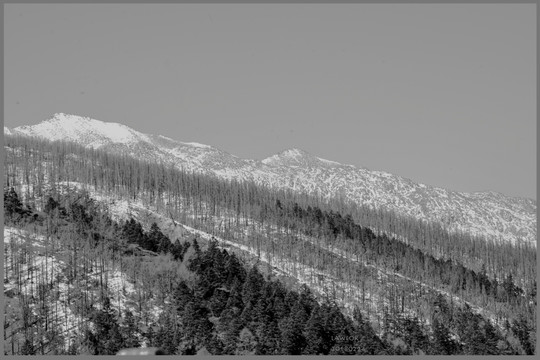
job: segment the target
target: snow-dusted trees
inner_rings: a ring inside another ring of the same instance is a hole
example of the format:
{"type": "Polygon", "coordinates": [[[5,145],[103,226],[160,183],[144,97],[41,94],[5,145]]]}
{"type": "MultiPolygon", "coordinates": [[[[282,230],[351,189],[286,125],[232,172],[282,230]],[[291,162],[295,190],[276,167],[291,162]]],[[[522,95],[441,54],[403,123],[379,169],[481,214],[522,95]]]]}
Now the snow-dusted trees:
{"type": "MultiPolygon", "coordinates": [[[[491,242],[464,234],[451,234],[442,226],[426,224],[385,211],[347,203],[342,198],[324,202],[321,197],[268,188],[247,182],[227,181],[211,176],[187,172],[167,164],[155,164],[138,161],[126,155],[86,149],[73,144],[7,136],[6,142],[4,202],[6,218],[21,226],[33,226],[45,235],[47,249],[64,251],[65,268],[48,272],[49,260],[44,262],[46,276],[35,279],[38,283],[30,287],[42,306],[45,327],[62,306],[64,315],[69,309],[64,303],[54,302],[54,310],[46,309],[47,287],[55,283],[48,274],[67,278],[66,299],[76,303],[81,318],[88,318],[93,306],[104,301],[109,294],[109,269],[118,266],[139,282],[136,299],[140,315],[150,326],[150,298],[165,304],[167,291],[174,285],[173,262],[185,260],[186,251],[203,259],[202,243],[191,248],[167,238],[157,225],[147,224],[149,231],[133,219],[114,225],[101,209],[80,192],[85,188],[108,197],[127,199],[154,210],[171,219],[252,249],[258,258],[270,260],[269,269],[277,263],[286,271],[322,289],[326,286],[332,300],[349,302],[356,301],[368,317],[386,305],[388,319],[397,319],[407,308],[416,310],[422,321],[429,319],[433,307],[426,295],[444,291],[481,306],[511,323],[521,315],[527,318],[536,314],[535,306],[536,250],[526,245],[491,242]],[[166,269],[159,269],[164,278],[156,279],[148,267],[141,267],[138,262],[124,259],[141,253],[163,261],[162,256],[169,256],[166,269]],[[100,291],[94,295],[81,289],[88,287],[93,280],[100,291]],[[418,308],[421,301],[427,303],[424,316],[418,308]]],[[[207,307],[210,314],[222,313],[224,304],[244,302],[243,281],[229,282],[220,292],[214,287],[223,270],[217,261],[215,269],[207,264],[203,272],[208,284],[193,278],[191,284],[199,291],[215,293],[207,307]]],[[[296,323],[274,321],[249,330],[252,335],[295,329],[296,323]]],[[[276,335],[267,343],[259,339],[254,344],[245,330],[241,348],[249,353],[253,346],[261,351],[285,340],[276,335]]],[[[25,248],[16,244],[11,250],[31,263],[35,257],[25,248]]],[[[4,257],[11,261],[7,271],[27,270],[7,252],[4,257]]],[[[534,324],[515,323],[515,331],[520,334],[532,331],[534,324]]],[[[223,331],[232,339],[239,336],[240,330],[232,325],[223,331]]],[[[38,339],[25,345],[25,351],[41,351],[38,339]]],[[[247,301],[252,309],[270,307],[259,300],[247,301]]],[[[317,326],[313,322],[305,336],[317,338],[317,326]]],[[[445,329],[439,328],[439,342],[444,345],[445,329]]],[[[413,341],[405,335],[399,335],[409,348],[413,341]]],[[[239,318],[230,305],[227,316],[239,318]]],[[[226,343],[223,347],[233,352],[238,348],[226,343]]],[[[254,315],[246,311],[242,318],[251,320],[254,315]]],[[[221,260],[213,248],[211,259],[221,260]]],[[[218,349],[209,342],[206,349],[218,349]]],[[[298,352],[292,344],[289,351],[298,352]]],[[[188,330],[197,335],[197,328],[188,330]]],[[[310,352],[321,351],[315,346],[310,352]]]]}

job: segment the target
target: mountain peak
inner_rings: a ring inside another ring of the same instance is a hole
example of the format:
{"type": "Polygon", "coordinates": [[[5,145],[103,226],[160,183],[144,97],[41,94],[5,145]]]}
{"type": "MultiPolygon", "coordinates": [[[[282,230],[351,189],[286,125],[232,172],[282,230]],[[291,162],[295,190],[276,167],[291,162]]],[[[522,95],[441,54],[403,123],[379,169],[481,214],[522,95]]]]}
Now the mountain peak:
{"type": "Polygon", "coordinates": [[[312,158],[313,156],[309,153],[308,152],[298,148],[292,148],[284,150],[277,155],[281,157],[294,158],[296,159],[301,158],[312,158]]]}
{"type": "Polygon", "coordinates": [[[77,115],[64,113],[60,112],[54,114],[49,118],[43,121],[42,123],[61,123],[64,125],[74,125],[75,123],[80,124],[90,124],[93,122],[100,122],[102,121],[95,120],[90,118],[77,115]]]}
{"type": "Polygon", "coordinates": [[[106,122],[88,117],[71,114],[61,113],[56,113],[51,117],[40,124],[49,123],[58,124],[68,128],[82,126],[89,128],[95,129],[96,131],[105,130],[111,130],[110,127],[113,126],[113,127],[131,130],[130,128],[122,124],[111,122],[106,122]]]}
{"type": "Polygon", "coordinates": [[[324,168],[333,167],[342,165],[336,162],[319,158],[315,156],[304,150],[297,148],[291,148],[282,151],[261,161],[266,165],[273,166],[279,166],[283,165],[287,166],[314,167],[326,167],[324,168]]]}
{"type": "Polygon", "coordinates": [[[16,132],[31,136],[46,138],[50,140],[63,140],[74,141],[86,146],[97,148],[109,143],[117,143],[128,144],[147,139],[146,135],[137,132],[124,125],[117,123],[105,122],[86,117],[71,114],[59,113],[55,113],[52,117],[36,125],[28,126],[21,126],[14,129],[16,132]]]}
{"type": "Polygon", "coordinates": [[[304,150],[297,148],[292,148],[290,149],[284,150],[279,153],[262,160],[263,163],[267,165],[280,166],[280,165],[293,166],[316,167],[331,168],[345,166],[337,162],[320,158],[315,156],[304,150]]]}

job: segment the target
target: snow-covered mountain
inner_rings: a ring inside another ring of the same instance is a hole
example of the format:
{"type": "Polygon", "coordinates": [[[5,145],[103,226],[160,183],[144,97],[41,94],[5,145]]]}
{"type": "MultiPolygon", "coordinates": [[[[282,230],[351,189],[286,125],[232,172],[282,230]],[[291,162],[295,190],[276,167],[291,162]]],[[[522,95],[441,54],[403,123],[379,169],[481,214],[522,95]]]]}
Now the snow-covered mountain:
{"type": "Polygon", "coordinates": [[[299,149],[289,149],[260,161],[242,159],[210,146],[196,143],[185,143],[164,136],[143,134],[121,124],[104,122],[88,118],[60,113],[37,125],[17,127],[13,129],[4,128],[4,134],[17,134],[40,137],[52,140],[68,140],[89,147],[126,152],[135,157],[154,162],[170,163],[188,170],[212,174],[228,179],[253,180],[258,183],[279,188],[289,188],[297,191],[322,194],[329,197],[343,196],[357,203],[393,211],[431,222],[441,223],[451,230],[481,235],[493,239],[500,239],[513,242],[521,241],[536,244],[536,201],[524,198],[513,198],[494,192],[462,193],[417,183],[405,178],[379,171],[374,171],[319,158],[299,149]]]}

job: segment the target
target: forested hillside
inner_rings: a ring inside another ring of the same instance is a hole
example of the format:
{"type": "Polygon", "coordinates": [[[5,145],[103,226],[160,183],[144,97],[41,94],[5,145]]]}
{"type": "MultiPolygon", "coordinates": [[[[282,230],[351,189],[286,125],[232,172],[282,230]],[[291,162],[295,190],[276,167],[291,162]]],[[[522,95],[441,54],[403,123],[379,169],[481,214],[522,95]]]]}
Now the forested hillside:
{"type": "MultiPolygon", "coordinates": [[[[183,142],[159,135],[144,134],[119,123],[110,123],[74,115],[59,113],[37,125],[23,126],[12,129],[4,129],[5,133],[36,137],[52,141],[60,140],[73,142],[84,147],[116,153],[123,153],[133,158],[153,163],[164,163],[187,171],[217,176],[222,179],[233,179],[240,182],[250,182],[276,189],[290,190],[299,193],[308,193],[327,201],[338,198],[343,202],[358,204],[365,208],[383,210],[394,213],[389,218],[404,217],[444,227],[444,231],[454,234],[473,234],[493,241],[514,243],[518,242],[536,246],[536,201],[524,198],[514,198],[493,192],[463,193],[419,183],[397,175],[338,163],[320,158],[300,149],[288,149],[262,160],[243,159],[208,145],[183,142]]],[[[392,222],[392,230],[395,234],[408,233],[408,229],[402,220],[392,222]]],[[[382,226],[379,222],[373,222],[370,227],[382,226]]]]}
{"type": "Polygon", "coordinates": [[[227,181],[211,176],[182,171],[167,164],[153,164],[64,142],[52,142],[17,136],[5,136],[5,160],[4,207],[5,215],[4,294],[6,298],[5,347],[6,354],[113,354],[125,347],[160,346],[170,354],[458,354],[534,354],[536,333],[536,248],[524,243],[495,242],[463,234],[450,233],[443,228],[335,199],[327,202],[317,197],[270,189],[248,182],[227,181]]]}

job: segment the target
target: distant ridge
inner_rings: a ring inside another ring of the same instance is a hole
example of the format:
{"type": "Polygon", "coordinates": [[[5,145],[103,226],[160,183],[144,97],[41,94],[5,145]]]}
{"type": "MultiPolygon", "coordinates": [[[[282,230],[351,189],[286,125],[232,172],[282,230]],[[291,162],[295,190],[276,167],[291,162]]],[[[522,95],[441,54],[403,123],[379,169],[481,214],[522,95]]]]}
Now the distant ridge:
{"type": "Polygon", "coordinates": [[[69,140],[85,146],[113,151],[125,151],[133,156],[147,161],[169,163],[191,171],[214,174],[225,179],[247,180],[273,187],[315,194],[323,194],[328,197],[345,196],[348,200],[375,208],[381,208],[418,219],[441,224],[451,231],[461,231],[475,235],[481,235],[489,239],[513,242],[525,242],[536,245],[536,215],[537,205],[535,200],[523,198],[514,198],[495,192],[462,193],[418,183],[386,172],[370,170],[323,159],[297,148],[287,149],[260,161],[242,159],[208,145],[191,142],[181,142],[165,136],[144,134],[118,123],[109,123],[85,117],[61,113],[57,113],[47,120],[32,126],[22,126],[12,129],[4,128],[4,135],[17,134],[55,140],[69,140]]]}

